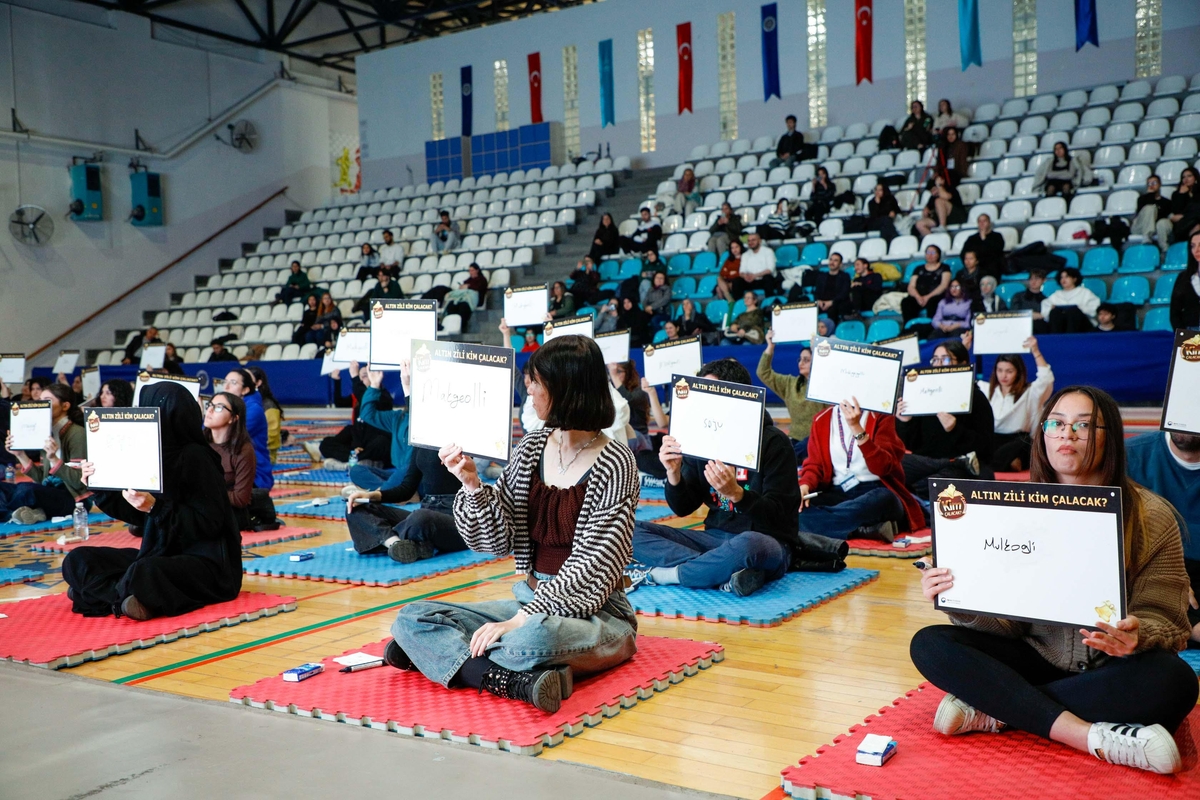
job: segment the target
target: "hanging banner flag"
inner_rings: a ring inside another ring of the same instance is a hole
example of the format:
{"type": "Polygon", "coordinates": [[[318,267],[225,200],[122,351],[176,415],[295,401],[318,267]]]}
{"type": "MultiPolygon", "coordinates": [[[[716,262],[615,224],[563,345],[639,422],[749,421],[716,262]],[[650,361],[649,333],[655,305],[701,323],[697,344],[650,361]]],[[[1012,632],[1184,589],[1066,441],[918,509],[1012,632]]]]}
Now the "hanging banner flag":
{"type": "Polygon", "coordinates": [[[958,7],[961,65],[962,71],[966,71],[971,64],[982,67],[981,40],[979,22],[979,11],[978,0],[959,0],[958,7]]]}
{"type": "Polygon", "coordinates": [[[615,124],[615,108],[613,70],[613,39],[608,39],[599,42],[600,103],[601,109],[601,127],[615,124]]]}
{"type": "Polygon", "coordinates": [[[527,55],[531,119],[531,124],[538,124],[543,122],[542,105],[542,80],[540,60],[540,52],[535,52],[527,55]]]}
{"type": "Polygon", "coordinates": [[[772,3],[761,6],[762,26],[762,51],[764,94],[764,102],[768,101],[773,96],[781,99],[780,77],[778,52],[777,15],[777,3],[772,3]]]}
{"type": "Polygon", "coordinates": [[[1078,51],[1089,42],[1099,48],[1097,16],[1095,0],[1075,0],[1076,40],[1076,51],[1078,51]]]}
{"type": "Polygon", "coordinates": [[[690,22],[677,25],[677,42],[679,82],[678,91],[678,112],[681,116],[686,111],[694,113],[692,102],[693,70],[691,35],[691,26],[690,22]]]}
{"type": "Polygon", "coordinates": [[[463,66],[460,72],[462,103],[461,117],[462,121],[462,137],[470,137],[472,133],[473,111],[472,91],[472,66],[463,66]]]}
{"type": "Polygon", "coordinates": [[[856,0],[856,85],[864,81],[873,82],[872,56],[873,50],[873,0],[856,0]]]}

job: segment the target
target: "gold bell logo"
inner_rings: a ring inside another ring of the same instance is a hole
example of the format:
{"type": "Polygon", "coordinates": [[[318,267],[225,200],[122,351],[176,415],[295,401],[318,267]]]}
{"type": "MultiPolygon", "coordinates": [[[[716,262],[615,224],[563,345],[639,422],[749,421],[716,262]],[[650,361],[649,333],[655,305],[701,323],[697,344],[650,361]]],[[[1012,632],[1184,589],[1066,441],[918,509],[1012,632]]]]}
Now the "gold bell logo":
{"type": "Polygon", "coordinates": [[[421,372],[427,371],[431,365],[431,355],[429,350],[426,345],[422,344],[417,351],[414,358],[414,363],[417,370],[421,372]]]}
{"type": "Polygon", "coordinates": [[[919,376],[915,370],[910,370],[906,375],[906,380],[911,383],[917,381],[919,376]]]}
{"type": "Polygon", "coordinates": [[[372,314],[375,319],[382,319],[384,309],[381,303],[377,301],[372,308],[372,314]]]}
{"type": "Polygon", "coordinates": [[[1200,362],[1200,334],[1198,334],[1183,342],[1181,348],[1181,355],[1184,360],[1191,363],[1200,362]]]}
{"type": "Polygon", "coordinates": [[[942,517],[949,520],[958,519],[965,515],[966,506],[965,497],[952,483],[938,495],[937,506],[942,517]]]}
{"type": "Polygon", "coordinates": [[[87,426],[89,431],[93,433],[97,432],[100,425],[100,420],[96,412],[92,410],[87,419],[87,426]]]}
{"type": "Polygon", "coordinates": [[[674,389],[675,398],[682,400],[687,398],[690,392],[690,388],[687,382],[684,378],[680,378],[676,383],[674,389]]]}

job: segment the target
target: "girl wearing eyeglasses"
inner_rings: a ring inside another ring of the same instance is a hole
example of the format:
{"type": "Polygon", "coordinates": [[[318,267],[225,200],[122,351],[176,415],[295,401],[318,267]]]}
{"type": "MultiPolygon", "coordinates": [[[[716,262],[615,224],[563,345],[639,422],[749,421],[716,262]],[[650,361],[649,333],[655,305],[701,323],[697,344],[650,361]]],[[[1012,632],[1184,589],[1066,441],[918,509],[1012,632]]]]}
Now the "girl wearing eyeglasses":
{"type": "MultiPolygon", "coordinates": [[[[1121,487],[1122,495],[1128,616],[1110,625],[1099,621],[1093,630],[950,613],[951,625],[930,626],[916,633],[909,649],[914,664],[931,683],[947,692],[932,722],[935,730],[944,735],[1021,730],[1057,741],[1111,763],[1167,774],[1181,770],[1180,756],[1172,734],[1197,703],[1198,685],[1192,669],[1175,654],[1185,646],[1190,632],[1187,616],[1188,584],[1177,517],[1169,503],[1134,482],[1127,476],[1123,425],[1117,403],[1106,393],[1093,387],[1073,386],[1058,391],[1040,411],[1031,462],[1031,477],[1034,482],[1121,487]]],[[[951,568],[924,569],[921,588],[929,601],[954,585],[951,568]]],[[[1079,531],[1081,549],[1087,547],[1087,531],[1079,531]]]]}
{"type": "Polygon", "coordinates": [[[251,504],[256,468],[254,448],[245,426],[246,408],[242,397],[222,392],[215,395],[206,405],[204,417],[205,436],[212,448],[219,456],[230,503],[238,520],[239,530],[251,530],[249,510],[251,504]]]}

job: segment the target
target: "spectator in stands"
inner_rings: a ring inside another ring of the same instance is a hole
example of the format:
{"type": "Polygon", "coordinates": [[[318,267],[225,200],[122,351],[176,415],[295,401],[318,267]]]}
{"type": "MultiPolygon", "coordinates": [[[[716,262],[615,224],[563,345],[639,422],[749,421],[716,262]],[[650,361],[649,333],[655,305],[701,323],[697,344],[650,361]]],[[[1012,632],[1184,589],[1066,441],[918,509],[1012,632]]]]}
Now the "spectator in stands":
{"type": "Polygon", "coordinates": [[[568,278],[571,282],[569,290],[575,298],[576,306],[581,307],[594,302],[597,298],[601,281],[600,274],[592,257],[588,255],[579,262],[575,270],[571,272],[568,278]]]}
{"type": "Polygon", "coordinates": [[[921,236],[928,236],[935,228],[943,229],[948,225],[966,222],[967,213],[957,188],[947,181],[945,174],[938,172],[935,176],[930,192],[930,199],[924,209],[922,218],[917,221],[914,226],[921,236]]]}
{"type": "Polygon", "coordinates": [[[657,274],[667,275],[667,265],[661,259],[657,251],[649,251],[644,256],[639,274],[625,279],[618,287],[619,296],[629,296],[633,298],[641,305],[646,305],[646,297],[652,286],[654,279],[657,274]]]}
{"type": "Polygon", "coordinates": [[[228,498],[240,530],[245,531],[253,529],[250,513],[256,468],[256,459],[252,443],[245,427],[246,408],[240,396],[226,392],[216,393],[205,405],[204,433],[212,448],[220,457],[228,498]]]}
{"type": "Polygon", "coordinates": [[[721,265],[714,294],[730,303],[734,302],[733,286],[740,280],[741,260],[744,251],[744,247],[740,240],[735,238],[728,243],[728,254],[721,265]]]}
{"type": "Polygon", "coordinates": [[[850,297],[851,291],[851,278],[843,269],[843,258],[840,253],[834,252],[829,254],[828,272],[819,272],[815,275],[814,296],[819,311],[832,319],[836,324],[842,316],[851,312],[852,308],[850,297]]]}
{"type": "Polygon", "coordinates": [[[1200,223],[1200,172],[1190,166],[1181,171],[1180,183],[1171,197],[1171,212],[1169,218],[1172,224],[1172,242],[1187,241],[1200,223]]]}
{"type": "Polygon", "coordinates": [[[575,299],[566,289],[564,281],[555,281],[551,286],[548,315],[548,320],[561,320],[574,316],[576,312],[575,299]]]}
{"type": "Polygon", "coordinates": [[[760,307],[760,300],[756,292],[748,289],[743,295],[744,310],[735,317],[724,334],[725,339],[728,344],[760,344],[764,341],[766,322],[764,315],[760,307]]]}
{"type": "Polygon", "coordinates": [[[5,450],[17,459],[19,471],[29,478],[31,482],[13,483],[0,483],[0,521],[26,525],[44,521],[52,517],[72,514],[77,501],[91,507],[90,492],[82,479],[79,469],[68,464],[87,459],[87,443],[82,411],[74,404],[72,389],[61,384],[51,384],[42,391],[41,399],[50,403],[52,424],[50,437],[46,438],[38,464],[33,462],[25,450],[13,450],[11,429],[6,435],[5,450]]]}
{"type": "Polygon", "coordinates": [[[946,293],[938,303],[932,322],[932,330],[939,333],[952,335],[971,328],[971,321],[973,313],[981,308],[974,296],[974,285],[954,278],[950,283],[946,293]]]}
{"type": "Polygon", "coordinates": [[[850,314],[860,316],[865,312],[872,311],[874,305],[883,294],[883,285],[882,276],[872,269],[869,261],[864,258],[857,258],[854,263],[855,273],[850,284],[850,314]]]}
{"type": "Polygon", "coordinates": [[[276,399],[270,386],[268,376],[262,368],[255,366],[245,368],[253,379],[264,410],[268,425],[268,449],[271,463],[275,464],[278,451],[282,445],[282,431],[281,424],[284,417],[282,408],[276,399]]]}
{"type": "Polygon", "coordinates": [[[617,254],[620,250],[618,230],[610,213],[605,212],[602,216],[597,229],[593,236],[593,240],[588,256],[595,265],[602,262],[606,256],[617,254]]]}
{"type": "Polygon", "coordinates": [[[805,215],[807,219],[815,224],[819,224],[832,209],[836,193],[836,187],[825,166],[819,166],[816,171],[812,184],[805,215]]]}
{"type": "Polygon", "coordinates": [[[312,286],[310,279],[298,260],[293,260],[290,264],[290,273],[284,286],[276,295],[275,304],[283,303],[289,304],[301,298],[311,290],[312,286]]]}
{"type": "Polygon", "coordinates": [[[1101,301],[1092,291],[1082,284],[1082,276],[1078,268],[1067,266],[1059,270],[1058,279],[1060,289],[1048,296],[1042,303],[1041,314],[1047,320],[1051,333],[1067,333],[1090,332],[1094,330],[1097,311],[1101,301]]]}
{"type": "MultiPolygon", "coordinates": [[[[175,375],[183,375],[184,372],[182,368],[183,360],[178,354],[176,347],[173,343],[167,343],[164,359],[163,368],[169,373],[175,375]]],[[[80,380],[80,376],[76,375],[76,380],[80,380]]]]}
{"type": "Polygon", "coordinates": [[[321,294],[321,299],[317,310],[316,319],[306,336],[306,342],[315,344],[319,347],[329,347],[335,339],[342,325],[342,318],[340,310],[333,300],[330,292],[326,291],[321,294]]]}
{"type": "Polygon", "coordinates": [[[126,347],[124,355],[121,363],[126,365],[131,364],[137,364],[140,362],[142,347],[146,344],[161,343],[158,333],[158,329],[152,325],[147,328],[145,332],[137,334],[131,339],[126,347]]]}
{"type": "Polygon", "coordinates": [[[525,330],[523,336],[524,342],[520,352],[525,353],[532,353],[537,351],[541,345],[538,341],[536,331],[531,328],[525,330]]]}
{"type": "Polygon", "coordinates": [[[979,303],[982,307],[982,311],[987,314],[991,314],[1001,312],[1007,310],[1006,302],[996,292],[998,284],[996,278],[989,275],[982,278],[979,283],[980,291],[979,303]]]}
{"type": "Polygon", "coordinates": [[[1200,269],[1200,232],[1193,232],[1188,239],[1188,262],[1185,271],[1179,275],[1173,288],[1169,309],[1170,322],[1173,329],[1185,328],[1192,329],[1200,328],[1200,269]]]}
{"type": "Polygon", "coordinates": [[[864,231],[878,231],[883,239],[889,243],[897,234],[895,226],[895,219],[900,213],[900,209],[894,196],[886,185],[882,183],[876,183],[872,198],[867,202],[867,213],[864,223],[864,231]]]}
{"type": "Polygon", "coordinates": [[[817,335],[823,337],[833,337],[836,331],[836,325],[830,318],[824,315],[819,315],[817,325],[817,335]]]}
{"type": "Polygon", "coordinates": [[[305,307],[302,313],[302,318],[296,329],[293,333],[292,342],[298,345],[306,344],[308,335],[316,321],[318,315],[319,297],[315,294],[311,293],[305,297],[305,307]]]}
{"type": "Polygon", "coordinates": [[[934,119],[932,131],[936,135],[942,135],[945,130],[952,128],[961,130],[969,126],[969,121],[963,113],[954,111],[949,99],[940,99],[938,105],[938,116],[934,119]]]}
{"type": "Polygon", "coordinates": [[[948,127],[943,133],[943,140],[941,144],[941,155],[950,186],[956,186],[967,176],[970,162],[970,146],[960,138],[959,129],[955,127],[948,127]]]}
{"type": "Polygon", "coordinates": [[[780,136],[777,144],[775,157],[769,163],[769,167],[773,169],[778,166],[792,167],[796,162],[802,158],[805,145],[803,133],[796,130],[797,118],[793,115],[788,115],[785,119],[786,131],[780,136]]]}
{"type": "MultiPolygon", "coordinates": [[[[97,491],[96,502],[107,514],[142,531],[140,548],[83,547],[68,553],[61,567],[75,613],[90,616],[124,616],[134,620],[181,615],[209,604],[231,601],[238,596],[242,581],[241,541],[219,457],[203,434],[201,409],[186,388],[176,383],[164,382],[147,387],[141,394],[140,407],[160,407],[163,487],[160,493],[97,491]]],[[[85,461],[80,472],[85,481],[95,472],[93,463],[85,461]]]]}
{"type": "Polygon", "coordinates": [[[406,253],[403,245],[394,242],[392,230],[384,230],[382,235],[383,243],[379,249],[379,256],[380,266],[388,271],[391,277],[395,278],[399,276],[406,253]]]}
{"type": "Polygon", "coordinates": [[[775,211],[771,214],[761,223],[756,226],[756,231],[762,240],[778,240],[787,239],[791,234],[793,225],[788,200],[780,199],[777,204],[775,211]]]}
{"type": "MultiPolygon", "coordinates": [[[[688,517],[702,506],[708,508],[703,530],[688,530],[639,521],[635,526],[633,552],[636,563],[626,571],[634,585],[680,585],[690,588],[716,588],[740,596],[750,595],[787,573],[791,549],[799,544],[795,512],[800,500],[797,483],[795,455],[786,435],[775,426],[766,412],[757,468],[753,473],[715,461],[683,456],[679,442],[673,436],[664,436],[659,458],[666,471],[665,497],[673,514],[688,517]]],[[[732,358],[704,364],[699,374],[705,378],[750,385],[752,378],[744,366],[732,358]]]]}
{"type": "Polygon", "coordinates": [[[676,183],[676,191],[673,198],[673,208],[677,214],[690,215],[701,203],[703,198],[699,189],[699,183],[695,176],[694,171],[689,167],[684,170],[681,177],[676,183]]]}
{"type": "MultiPolygon", "coordinates": [[[[928,497],[926,480],[931,477],[944,477],[956,479],[968,479],[981,476],[981,464],[987,467],[982,474],[987,480],[991,478],[990,466],[993,446],[994,426],[993,412],[986,396],[975,386],[971,412],[958,414],[940,413],[934,416],[911,417],[904,414],[905,406],[903,399],[897,402],[896,430],[909,452],[901,459],[907,484],[917,496],[928,497]]],[[[970,364],[969,351],[959,339],[949,339],[938,344],[929,362],[932,367],[970,364]]]]}
{"type": "Polygon", "coordinates": [[[677,340],[680,338],[678,328],[673,319],[668,319],[663,324],[662,330],[665,335],[665,341],[671,341],[677,340]]]}
{"type": "Polygon", "coordinates": [[[364,281],[377,275],[380,265],[380,257],[369,242],[364,242],[361,246],[361,253],[359,270],[356,276],[357,280],[364,281]]]}
{"type": "Polygon", "coordinates": [[[777,287],[776,260],[774,250],[764,245],[761,238],[757,232],[751,232],[748,237],[746,250],[740,258],[739,276],[730,287],[734,296],[741,296],[748,291],[762,291],[767,294],[773,293],[777,287]]]}
{"type": "Polygon", "coordinates": [[[735,213],[731,205],[727,203],[722,203],[720,212],[717,218],[709,228],[710,237],[706,246],[707,250],[715,253],[719,256],[728,250],[731,242],[740,240],[742,233],[742,224],[740,216],[735,213]]]}
{"type": "Polygon", "coordinates": [[[361,312],[363,321],[369,323],[371,306],[376,299],[402,299],[404,294],[397,281],[393,280],[392,276],[386,267],[381,266],[376,274],[377,283],[363,295],[351,310],[361,312]]]}
{"type": "Polygon", "coordinates": [[[715,338],[715,329],[711,320],[699,309],[691,298],[686,298],[682,301],[679,316],[675,318],[674,323],[681,337],[686,338],[699,335],[706,344],[710,338],[715,338]]]}
{"type": "Polygon", "coordinates": [[[1173,225],[1170,219],[1172,201],[1161,194],[1161,179],[1153,173],[1147,178],[1146,192],[1139,196],[1137,203],[1137,213],[1130,227],[1132,235],[1141,235],[1147,240],[1155,240],[1164,255],[1169,247],[1173,225]]]}
{"type": "Polygon", "coordinates": [[[651,338],[649,329],[651,317],[632,297],[622,297],[619,302],[617,330],[629,330],[631,335],[631,347],[641,347],[649,343],[651,338]]]}
{"type": "Polygon", "coordinates": [[[1049,327],[1041,312],[1042,305],[1046,298],[1042,291],[1042,287],[1046,279],[1046,271],[1040,268],[1030,269],[1029,278],[1025,281],[1026,290],[1009,297],[1008,306],[1009,311],[1019,311],[1028,310],[1032,312],[1035,333],[1044,333],[1049,331],[1049,327]]]}
{"type": "Polygon", "coordinates": [[[910,106],[910,114],[903,123],[899,135],[899,144],[902,149],[922,149],[932,143],[933,139],[932,131],[933,125],[933,118],[926,113],[922,101],[914,100],[910,106]]]}
{"type": "Polygon", "coordinates": [[[110,379],[102,384],[98,400],[99,407],[110,408],[118,407],[122,408],[133,407],[133,388],[129,382],[121,379],[110,379]]]}
{"type": "MultiPolygon", "coordinates": [[[[1080,630],[1078,626],[1036,624],[967,614],[950,614],[951,625],[927,627],[914,636],[909,650],[913,663],[930,682],[946,692],[932,723],[943,736],[980,731],[997,732],[1009,727],[1059,742],[1109,762],[1167,774],[1181,770],[1181,759],[1171,734],[1195,707],[1198,687],[1194,672],[1177,654],[1191,634],[1186,612],[1188,577],[1183,565],[1180,527],[1168,503],[1134,483],[1126,473],[1125,445],[1120,410],[1110,396],[1096,388],[1074,386],[1058,391],[1039,414],[1031,465],[1032,481],[1121,487],[1124,522],[1124,571],[1128,578],[1127,617],[1080,630]]],[[[929,602],[954,584],[951,568],[924,569],[921,588],[929,602]]]]}
{"type": "Polygon", "coordinates": [[[963,257],[968,252],[974,253],[978,261],[979,267],[983,274],[992,275],[998,278],[1004,273],[1004,256],[1005,244],[1004,237],[993,229],[991,217],[986,214],[980,214],[977,218],[978,231],[969,236],[963,246],[962,251],[963,257]]]}
{"type": "Polygon", "coordinates": [[[1189,579],[1191,593],[1188,614],[1191,629],[1189,646],[1195,649],[1200,641],[1200,605],[1195,601],[1200,595],[1200,528],[1200,435],[1177,432],[1162,432],[1156,431],[1135,437],[1126,443],[1129,478],[1168,501],[1185,520],[1180,530],[1183,535],[1184,566],[1189,579]]]}
{"type": "Polygon", "coordinates": [[[1035,177],[1034,190],[1042,189],[1047,197],[1060,195],[1069,201],[1077,189],[1091,183],[1091,171],[1079,156],[1071,156],[1064,142],[1056,142],[1053,147],[1053,155],[1039,166],[1035,177]]]}
{"type": "Polygon", "coordinates": [[[978,286],[984,275],[979,265],[978,259],[975,251],[967,251],[962,254],[962,259],[963,266],[955,275],[955,279],[962,281],[969,281],[978,286]]]}
{"type": "Polygon", "coordinates": [[[756,371],[757,376],[764,386],[772,391],[783,400],[790,419],[788,434],[798,463],[802,463],[807,454],[809,432],[814,418],[824,407],[823,403],[807,400],[808,380],[812,363],[812,351],[808,346],[802,346],[797,364],[798,374],[794,375],[776,373],[771,366],[775,350],[774,333],[771,329],[766,335],[766,346],[760,358],[756,371]]]}
{"type": "Polygon", "coordinates": [[[619,301],[615,298],[610,298],[602,302],[597,309],[595,317],[594,330],[595,334],[613,332],[617,330],[619,301]]]}
{"type": "Polygon", "coordinates": [[[654,274],[652,286],[646,294],[643,305],[647,313],[651,315],[651,330],[657,330],[662,324],[670,319],[672,294],[672,289],[668,282],[667,275],[662,272],[654,274]]]}
{"type": "Polygon", "coordinates": [[[449,210],[440,210],[439,214],[440,220],[430,234],[429,240],[431,249],[434,253],[450,252],[457,248],[460,242],[461,232],[457,221],[452,221],[449,210]]]}
{"type": "Polygon", "coordinates": [[[649,450],[653,447],[648,427],[651,402],[648,392],[642,386],[642,380],[638,373],[636,366],[632,361],[626,361],[607,364],[610,382],[629,407],[629,426],[635,436],[627,440],[628,447],[636,453],[649,450]]]}
{"type": "Polygon", "coordinates": [[[619,236],[619,245],[621,250],[627,253],[645,253],[651,251],[657,252],[662,234],[661,224],[657,218],[652,216],[652,210],[644,205],[640,210],[638,224],[632,236],[619,236]]]}
{"type": "Polygon", "coordinates": [[[223,385],[223,391],[232,393],[241,397],[246,406],[245,425],[254,448],[256,460],[255,488],[270,490],[274,484],[268,440],[268,424],[261,397],[258,392],[253,376],[244,369],[234,368],[226,375],[223,385]]]}
{"type": "Polygon", "coordinates": [[[935,308],[948,287],[952,278],[950,269],[942,261],[942,253],[940,247],[930,244],[925,249],[925,263],[916,269],[908,281],[907,295],[901,302],[902,315],[905,323],[921,314],[922,309],[935,308]]]}
{"type": "Polygon", "coordinates": [[[900,530],[915,532],[925,527],[924,515],[917,500],[906,488],[901,460],[905,447],[897,435],[895,419],[891,415],[863,411],[854,397],[819,412],[813,419],[805,461],[801,464],[799,477],[801,500],[799,508],[799,527],[801,531],[840,539],[865,538],[892,542],[900,530]],[[814,492],[821,492],[817,498],[808,498],[814,492]]]}
{"type": "Polygon", "coordinates": [[[488,281],[477,263],[472,262],[468,267],[468,276],[458,287],[447,294],[445,300],[446,306],[445,315],[456,314],[462,319],[462,329],[465,330],[473,310],[479,306],[486,294],[488,286],[488,281]]]}
{"type": "MultiPolygon", "coordinates": [[[[1019,472],[1028,469],[1032,444],[1031,436],[1034,431],[1042,405],[1053,391],[1054,377],[1051,367],[1042,354],[1035,337],[1030,337],[1025,343],[1034,359],[1037,367],[1036,376],[1032,383],[1028,380],[1026,364],[1021,354],[998,355],[989,381],[978,380],[978,388],[985,393],[991,406],[994,420],[991,466],[996,472],[1019,472]]],[[[964,344],[970,348],[973,335],[969,332],[963,335],[964,344]]]]}
{"type": "Polygon", "coordinates": [[[1105,302],[1101,302],[1096,312],[1097,322],[1094,332],[1115,332],[1119,329],[1117,324],[1118,310],[1115,304],[1105,302]]]}
{"type": "MultiPolygon", "coordinates": [[[[211,349],[211,353],[208,359],[208,363],[223,362],[238,362],[237,356],[227,350],[224,345],[224,341],[220,339],[215,339],[210,342],[211,349]]],[[[315,296],[311,299],[315,302],[315,296]]]]}

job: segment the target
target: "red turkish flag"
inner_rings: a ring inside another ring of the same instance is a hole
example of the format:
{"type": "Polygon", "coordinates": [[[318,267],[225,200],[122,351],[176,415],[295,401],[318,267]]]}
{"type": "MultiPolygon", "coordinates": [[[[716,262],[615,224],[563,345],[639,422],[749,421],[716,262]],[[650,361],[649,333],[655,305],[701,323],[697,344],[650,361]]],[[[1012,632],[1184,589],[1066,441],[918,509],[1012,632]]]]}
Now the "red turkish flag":
{"type": "Polygon", "coordinates": [[[692,90],[693,86],[693,54],[690,22],[677,24],[677,43],[679,83],[678,88],[678,112],[681,116],[685,111],[694,113],[693,108],[692,90]]]}
{"type": "Polygon", "coordinates": [[[527,55],[528,64],[531,119],[531,124],[538,124],[543,122],[542,103],[542,78],[540,60],[540,52],[536,52],[527,55]]]}
{"type": "Polygon", "coordinates": [[[856,22],[856,85],[864,81],[873,82],[872,58],[873,42],[873,0],[856,0],[855,6],[856,22]]]}

